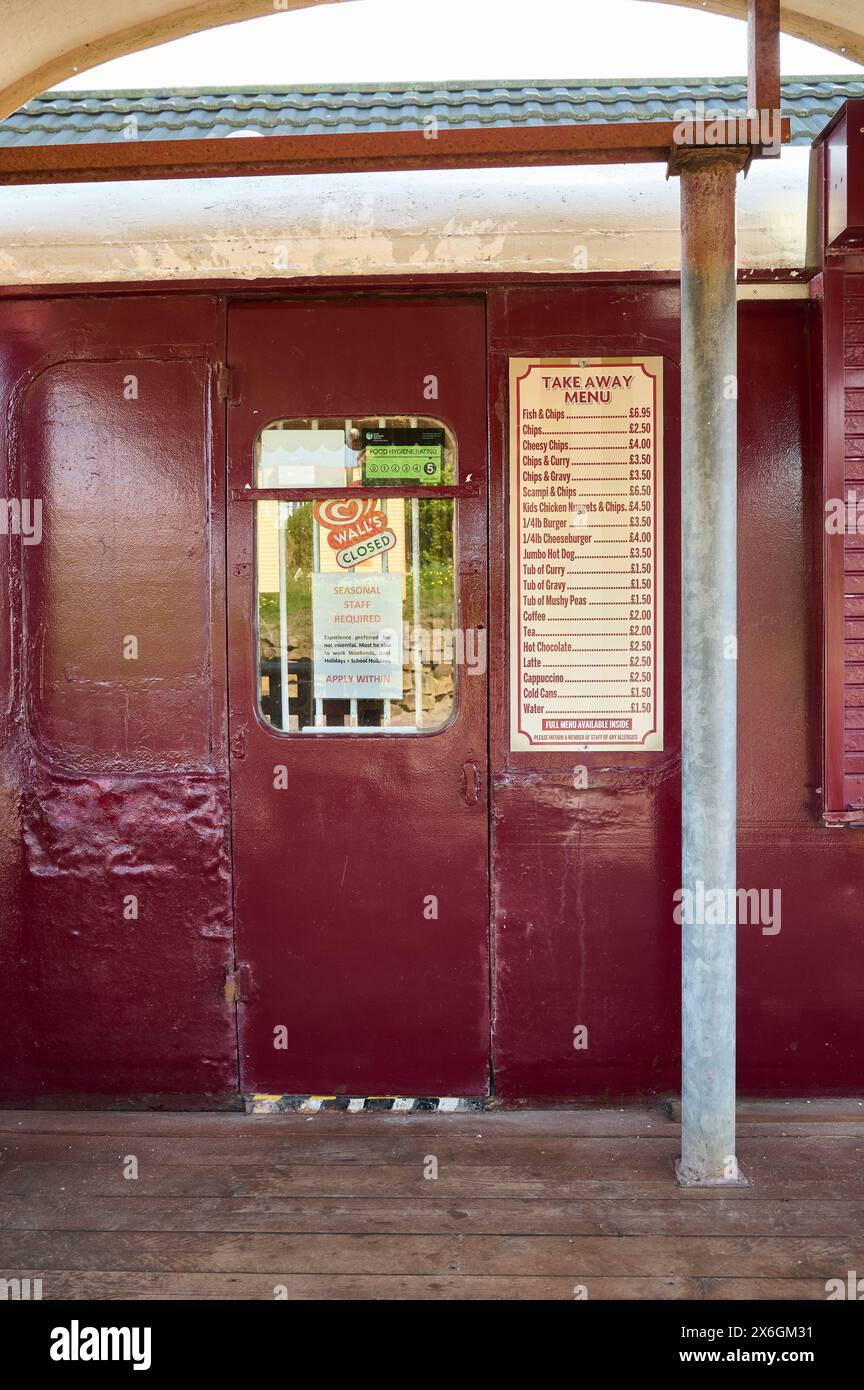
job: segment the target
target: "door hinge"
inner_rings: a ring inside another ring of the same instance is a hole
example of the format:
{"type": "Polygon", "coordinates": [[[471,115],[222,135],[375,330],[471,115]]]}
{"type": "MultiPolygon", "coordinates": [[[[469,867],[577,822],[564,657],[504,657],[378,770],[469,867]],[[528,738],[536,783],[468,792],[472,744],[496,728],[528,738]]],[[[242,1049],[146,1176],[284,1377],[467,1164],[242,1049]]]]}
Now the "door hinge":
{"type": "Polygon", "coordinates": [[[219,401],[228,405],[235,405],[239,399],[236,386],[236,374],[233,368],[225,363],[219,363],[217,369],[217,393],[219,401]]]}
{"type": "Polygon", "coordinates": [[[249,969],[245,964],[239,964],[235,967],[226,967],[224,981],[224,994],[226,1002],[230,1004],[238,1004],[247,1002],[249,997],[249,969]]]}

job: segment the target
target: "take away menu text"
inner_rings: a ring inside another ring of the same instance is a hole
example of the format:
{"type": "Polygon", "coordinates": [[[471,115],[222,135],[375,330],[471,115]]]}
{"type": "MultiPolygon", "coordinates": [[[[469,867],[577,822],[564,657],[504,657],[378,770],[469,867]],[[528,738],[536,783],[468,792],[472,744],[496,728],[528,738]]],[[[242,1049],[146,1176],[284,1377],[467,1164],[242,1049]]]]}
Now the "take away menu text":
{"type": "Polygon", "coordinates": [[[554,359],[517,358],[510,361],[510,474],[511,750],[662,750],[662,357],[626,358],[554,359]]]}

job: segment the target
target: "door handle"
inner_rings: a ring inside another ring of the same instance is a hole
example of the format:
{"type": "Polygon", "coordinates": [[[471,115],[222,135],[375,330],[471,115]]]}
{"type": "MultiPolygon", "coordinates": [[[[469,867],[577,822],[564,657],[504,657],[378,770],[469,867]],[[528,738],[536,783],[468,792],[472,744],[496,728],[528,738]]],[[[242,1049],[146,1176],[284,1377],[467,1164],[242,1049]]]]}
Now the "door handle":
{"type": "Polygon", "coordinates": [[[474,760],[468,760],[463,763],[461,771],[461,788],[463,798],[467,805],[472,806],[476,805],[480,798],[480,776],[477,764],[474,760]]]}
{"type": "Polygon", "coordinates": [[[246,727],[242,727],[234,732],[230,739],[230,748],[231,756],[236,760],[243,759],[246,755],[246,727]]]}

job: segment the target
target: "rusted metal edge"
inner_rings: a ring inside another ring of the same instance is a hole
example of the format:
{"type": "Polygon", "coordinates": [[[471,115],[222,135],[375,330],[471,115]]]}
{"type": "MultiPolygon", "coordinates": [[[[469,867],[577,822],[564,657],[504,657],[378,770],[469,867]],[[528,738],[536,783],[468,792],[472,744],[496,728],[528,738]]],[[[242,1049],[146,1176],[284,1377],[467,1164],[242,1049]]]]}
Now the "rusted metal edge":
{"type": "Polygon", "coordinates": [[[754,154],[752,147],[725,145],[704,146],[676,145],[670,150],[667,168],[667,177],[679,176],[683,169],[703,166],[722,158],[734,161],[738,170],[746,174],[749,170],[754,154]]]}
{"type": "Polygon", "coordinates": [[[748,106],[753,109],[773,111],[779,109],[781,102],[780,30],[780,0],[748,0],[748,106]]]}
{"type": "MultiPolygon", "coordinates": [[[[666,161],[680,139],[681,121],[643,121],[546,127],[439,130],[432,140],[428,130],[357,134],[303,135],[157,141],[116,142],[0,148],[0,185],[10,185],[392,171],[666,161]]],[[[741,138],[726,142],[762,154],[763,147],[741,138]]],[[[693,121],[692,138],[701,145],[701,131],[713,122],[693,121]]],[[[790,140],[790,122],[784,118],[782,142],[790,140]]]]}

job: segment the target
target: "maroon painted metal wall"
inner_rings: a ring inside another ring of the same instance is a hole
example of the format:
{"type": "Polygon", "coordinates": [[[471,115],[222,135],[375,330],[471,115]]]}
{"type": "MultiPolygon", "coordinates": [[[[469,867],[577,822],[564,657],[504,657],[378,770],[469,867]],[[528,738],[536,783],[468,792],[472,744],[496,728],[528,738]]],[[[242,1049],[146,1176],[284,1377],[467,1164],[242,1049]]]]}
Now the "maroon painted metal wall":
{"type": "MultiPolygon", "coordinates": [[[[224,661],[224,447],[211,370],[222,353],[225,303],[209,295],[9,300],[0,306],[6,496],[39,488],[47,507],[41,548],[1,536],[0,596],[9,619],[0,653],[0,903],[2,1096],[8,1100],[72,1096],[229,1098],[236,1089],[236,1036],[221,977],[231,959],[224,661]],[[130,633],[140,638],[138,663],[124,660],[120,643],[130,633]],[[139,375],[138,402],[123,400],[122,381],[139,375]],[[123,920],[123,898],[140,898],[139,920],[123,920]]],[[[504,1101],[674,1091],[678,1085],[679,947],[671,900],[679,876],[677,292],[673,283],[569,284],[489,288],[491,770],[494,906],[494,1083],[504,1101]],[[591,768],[589,789],[576,791],[569,763],[542,756],[536,764],[506,754],[506,358],[531,352],[571,355],[657,352],[666,356],[666,751],[659,755],[579,756],[591,768]],[[588,1049],[573,1049],[574,1027],[588,1026],[588,1049]]],[[[861,895],[864,837],[819,822],[822,743],[819,458],[811,423],[811,303],[799,300],[745,303],[740,311],[739,883],[783,892],[781,932],[740,928],[740,1084],[745,1093],[838,1093],[860,1089],[864,959],[861,895]]]]}
{"type": "Polygon", "coordinates": [[[494,983],[493,1069],[497,1094],[507,1099],[671,1090],[676,1087],[680,999],[678,942],[671,923],[672,895],[680,877],[678,542],[678,290],[673,284],[507,289],[492,296],[489,310],[492,407],[490,466],[492,597],[491,605],[493,822],[494,983]],[[508,753],[508,655],[499,636],[508,631],[505,547],[494,539],[504,534],[508,448],[507,364],[509,356],[611,356],[638,352],[665,355],[665,642],[666,752],[644,754],[508,753]],[[589,790],[574,789],[575,766],[588,768],[589,790]],[[574,1028],[588,1027],[588,1049],[574,1049],[574,1028]]]}
{"type": "MultiPolygon", "coordinates": [[[[820,824],[821,736],[821,620],[817,566],[821,531],[818,452],[811,424],[811,306],[806,300],[745,302],[739,312],[739,886],[781,892],[781,931],[765,935],[759,926],[739,927],[739,1088],[748,1093],[856,1092],[864,1078],[860,1033],[864,1001],[864,940],[861,884],[864,871],[864,839],[820,824]]],[[[577,791],[564,759],[537,774],[506,753],[506,716],[493,717],[493,888],[495,899],[495,1083],[502,1098],[617,1095],[677,1089],[680,1015],[679,930],[672,918],[672,894],[679,881],[680,803],[678,706],[680,671],[676,505],[679,471],[674,375],[667,371],[666,754],[614,759],[576,754],[589,768],[589,789],[577,791]],[[573,1048],[574,1027],[588,1027],[588,1048],[573,1048]]],[[[494,405],[490,496],[499,499],[493,529],[503,525],[502,482],[506,468],[505,357],[522,353],[677,352],[677,297],[670,288],[636,286],[588,291],[511,290],[493,297],[490,309],[494,405]]],[[[506,590],[499,548],[493,544],[493,612],[502,624],[506,590]]],[[[498,663],[493,690],[506,692],[505,658],[493,638],[498,663]]]]}
{"type": "Polygon", "coordinates": [[[224,469],[221,425],[213,413],[212,366],[222,334],[223,308],[213,297],[7,301],[0,309],[5,496],[42,499],[43,540],[27,546],[20,536],[0,536],[8,618],[0,774],[0,1048],[4,1099],[185,1097],[199,1103],[222,1100],[236,1090],[235,1020],[221,988],[231,955],[224,647],[224,469]]]}

